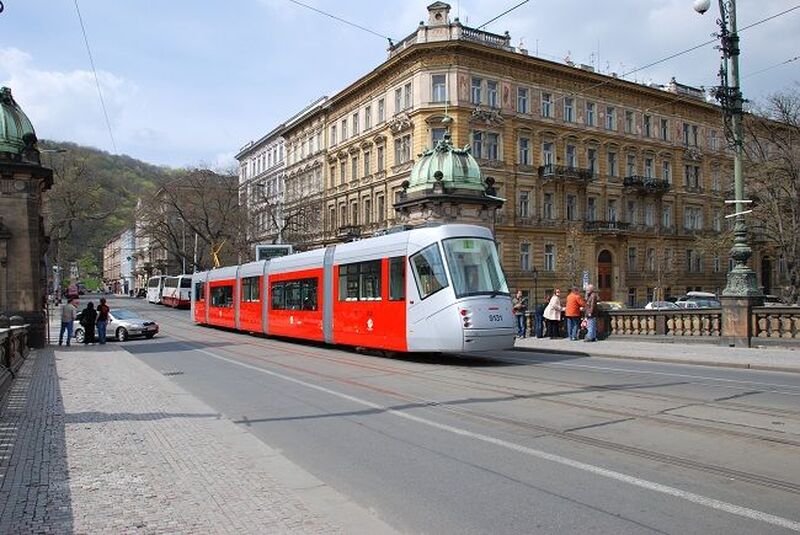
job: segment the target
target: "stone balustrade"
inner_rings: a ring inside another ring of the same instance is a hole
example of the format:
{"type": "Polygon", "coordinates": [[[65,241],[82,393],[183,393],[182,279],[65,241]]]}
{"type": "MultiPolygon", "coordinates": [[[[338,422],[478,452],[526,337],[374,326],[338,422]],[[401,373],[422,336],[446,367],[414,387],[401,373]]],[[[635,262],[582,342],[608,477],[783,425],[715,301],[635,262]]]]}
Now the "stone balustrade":
{"type": "Polygon", "coordinates": [[[796,343],[800,345],[800,307],[752,307],[753,341],[758,344],[763,342],[796,343]]]}
{"type": "Polygon", "coordinates": [[[711,342],[719,341],[721,334],[722,312],[720,308],[709,308],[705,309],[657,310],[636,309],[608,311],[608,336],[645,336],[686,339],[691,338],[704,338],[711,342]]]}
{"type": "Polygon", "coordinates": [[[13,373],[17,371],[22,364],[24,360],[28,355],[30,350],[28,346],[29,325],[13,325],[8,328],[0,328],[0,367],[13,373]]]}

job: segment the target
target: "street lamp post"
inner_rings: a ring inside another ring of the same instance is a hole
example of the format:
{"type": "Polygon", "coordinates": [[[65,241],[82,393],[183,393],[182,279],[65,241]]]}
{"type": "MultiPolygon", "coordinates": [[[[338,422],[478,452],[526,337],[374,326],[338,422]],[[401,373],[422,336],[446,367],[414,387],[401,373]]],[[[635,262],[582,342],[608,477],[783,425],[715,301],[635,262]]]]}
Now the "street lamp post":
{"type": "MultiPolygon", "coordinates": [[[[746,263],[753,253],[747,242],[747,228],[744,215],[750,212],[744,208],[750,201],[745,199],[742,171],[743,159],[743,102],[739,77],[739,39],[737,31],[736,10],[736,0],[718,0],[720,15],[717,21],[720,29],[717,35],[720,39],[722,58],[719,74],[721,85],[714,89],[714,96],[720,103],[724,115],[726,134],[734,151],[734,199],[735,213],[730,216],[735,218],[734,233],[734,243],[730,252],[734,265],[727,275],[727,284],[722,293],[723,296],[761,298],[762,294],[757,285],[756,274],[746,263]]],[[[710,9],[710,0],[696,0],[693,8],[702,15],[710,9]]]]}

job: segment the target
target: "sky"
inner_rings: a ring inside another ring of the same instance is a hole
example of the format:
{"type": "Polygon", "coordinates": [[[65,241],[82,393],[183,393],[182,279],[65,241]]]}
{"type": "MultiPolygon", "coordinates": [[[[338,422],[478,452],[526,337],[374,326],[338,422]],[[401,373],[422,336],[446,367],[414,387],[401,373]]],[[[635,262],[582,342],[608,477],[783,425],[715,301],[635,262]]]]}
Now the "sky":
{"type": "MultiPolygon", "coordinates": [[[[0,85],[11,87],[15,98],[32,121],[39,138],[80,143],[160,165],[229,167],[241,146],[260,137],[322,95],[333,95],[387,59],[387,39],[334,20],[286,0],[4,0],[0,17],[0,85]],[[98,77],[96,83],[76,9],[78,3],[98,77]],[[110,125],[110,133],[97,92],[99,82],[110,125]]],[[[703,17],[692,10],[692,0],[531,0],[484,29],[497,33],[510,32],[514,47],[521,43],[533,55],[561,62],[568,56],[576,63],[594,64],[601,71],[625,73],[711,39],[718,13],[717,1],[703,17]]],[[[798,88],[800,60],[756,73],[800,55],[800,9],[741,32],[741,67],[744,96],[755,103],[776,91],[798,88]]],[[[308,4],[398,41],[415,30],[433,0],[301,0],[308,4]]],[[[640,82],[667,83],[673,75],[679,82],[695,86],[715,84],[720,52],[709,45],[627,77],[640,82]]],[[[480,26],[521,0],[453,0],[451,15],[470,27],[480,26]]],[[[738,0],[739,28],[799,5],[800,0],[738,0]]]]}

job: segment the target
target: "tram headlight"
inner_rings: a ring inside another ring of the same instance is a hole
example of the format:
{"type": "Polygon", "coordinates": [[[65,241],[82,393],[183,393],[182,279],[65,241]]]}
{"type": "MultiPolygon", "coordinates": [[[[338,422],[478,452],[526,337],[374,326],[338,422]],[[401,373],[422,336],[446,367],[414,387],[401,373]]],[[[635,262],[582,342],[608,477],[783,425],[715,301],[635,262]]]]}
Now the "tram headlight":
{"type": "Polygon", "coordinates": [[[463,320],[463,324],[465,328],[467,328],[471,326],[471,311],[468,309],[461,309],[460,312],[461,315],[463,320]]]}

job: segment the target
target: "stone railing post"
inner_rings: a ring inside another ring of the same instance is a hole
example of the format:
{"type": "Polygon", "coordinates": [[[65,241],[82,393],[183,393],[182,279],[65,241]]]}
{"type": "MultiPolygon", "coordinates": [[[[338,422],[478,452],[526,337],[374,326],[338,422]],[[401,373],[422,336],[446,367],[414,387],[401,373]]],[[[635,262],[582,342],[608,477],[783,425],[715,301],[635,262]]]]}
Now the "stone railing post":
{"type": "Polygon", "coordinates": [[[763,304],[763,297],[751,296],[723,296],[720,299],[722,309],[721,326],[721,345],[732,347],[750,347],[751,339],[754,334],[754,326],[752,320],[752,308],[763,304]]]}

